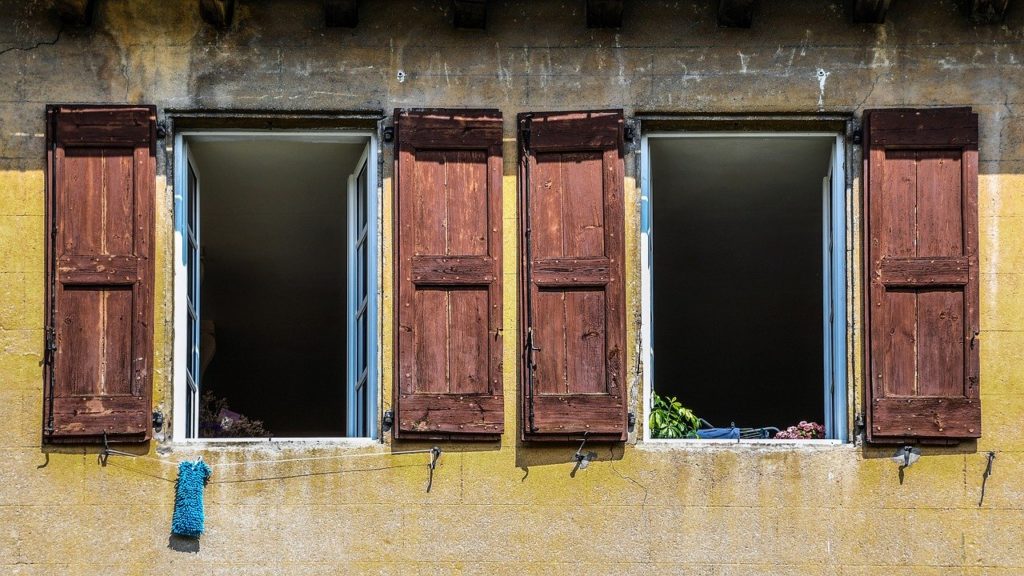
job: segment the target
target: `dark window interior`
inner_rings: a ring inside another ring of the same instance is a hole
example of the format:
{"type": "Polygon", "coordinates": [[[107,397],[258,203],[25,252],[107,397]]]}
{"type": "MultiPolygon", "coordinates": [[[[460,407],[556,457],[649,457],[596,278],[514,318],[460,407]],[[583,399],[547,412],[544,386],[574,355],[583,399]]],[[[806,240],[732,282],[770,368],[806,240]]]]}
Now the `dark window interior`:
{"type": "Polygon", "coordinates": [[[673,396],[716,427],[785,427],[804,420],[824,423],[823,315],[823,179],[828,173],[833,139],[805,137],[716,137],[650,138],[651,168],[654,390],[661,395],[673,396]]]}
{"type": "MultiPolygon", "coordinates": [[[[201,315],[200,392],[227,402],[231,413],[262,422],[264,433],[240,433],[235,436],[314,437],[345,436],[346,352],[347,181],[365,145],[252,138],[190,142],[190,147],[199,169],[200,187],[201,315]]],[[[199,436],[217,436],[202,418],[199,436]]]]}

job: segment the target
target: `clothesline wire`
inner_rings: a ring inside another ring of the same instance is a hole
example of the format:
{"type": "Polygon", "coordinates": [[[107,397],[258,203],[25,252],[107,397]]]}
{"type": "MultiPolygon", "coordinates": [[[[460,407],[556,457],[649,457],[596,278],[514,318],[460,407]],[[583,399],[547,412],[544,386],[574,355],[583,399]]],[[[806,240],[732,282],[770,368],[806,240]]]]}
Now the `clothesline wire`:
{"type": "MultiPolygon", "coordinates": [[[[231,484],[257,482],[275,480],[283,480],[304,477],[333,475],[347,473],[369,472],[417,466],[413,464],[401,464],[368,468],[346,469],[312,472],[306,472],[295,474],[272,476],[263,476],[252,478],[212,479],[208,484],[231,484]]],[[[160,475],[147,472],[134,467],[126,466],[112,461],[108,464],[128,472],[137,474],[154,479],[170,483],[176,483],[175,479],[165,477],[160,475]]]]}
{"type": "Polygon", "coordinates": [[[290,462],[323,460],[378,456],[389,456],[419,454],[430,454],[432,449],[422,449],[420,450],[414,450],[394,452],[382,452],[368,453],[348,454],[328,456],[295,458],[270,460],[234,462],[218,464],[211,464],[212,467],[226,467],[244,465],[281,463],[290,462]]]}
{"type": "Polygon", "coordinates": [[[170,478],[151,473],[135,468],[121,465],[115,462],[109,462],[108,465],[112,466],[134,473],[144,476],[163,481],[171,483],[175,483],[175,480],[170,478]]]}
{"type": "MultiPolygon", "coordinates": [[[[406,455],[427,453],[432,455],[431,461],[427,465],[431,467],[430,473],[432,481],[433,469],[441,450],[435,447],[430,449],[413,450],[393,452],[350,454],[327,456],[225,463],[211,465],[211,468],[224,467],[239,465],[310,461],[317,461],[361,457],[393,455],[406,455]]],[[[338,474],[352,472],[362,472],[414,466],[413,464],[406,464],[360,469],[347,469],[313,472],[308,472],[278,476],[273,476],[250,478],[219,479],[210,481],[211,484],[220,484],[253,482],[310,476],[338,474]]],[[[109,451],[105,455],[120,455],[129,457],[133,460],[146,460],[165,465],[178,466],[177,462],[140,455],[133,455],[125,452],[109,451]]],[[[164,481],[173,483],[175,480],[132,467],[122,465],[112,461],[110,464],[121,469],[164,481]]],[[[428,481],[428,493],[431,488],[428,481]]]]}
{"type": "Polygon", "coordinates": [[[275,480],[285,480],[289,479],[340,474],[346,473],[369,472],[379,471],[417,466],[412,464],[404,464],[400,465],[393,465],[368,468],[347,469],[311,472],[306,472],[295,474],[249,478],[215,479],[209,481],[209,484],[234,484],[256,482],[275,480]]]}
{"type": "MultiPolygon", "coordinates": [[[[417,454],[430,454],[433,449],[425,449],[390,452],[382,452],[347,454],[324,456],[292,458],[244,461],[221,463],[206,463],[213,468],[221,468],[265,464],[272,464],[294,462],[327,460],[379,456],[393,456],[417,454]]],[[[114,455],[129,456],[133,459],[151,461],[159,464],[177,467],[180,462],[141,455],[134,455],[123,452],[110,452],[114,455]]]]}

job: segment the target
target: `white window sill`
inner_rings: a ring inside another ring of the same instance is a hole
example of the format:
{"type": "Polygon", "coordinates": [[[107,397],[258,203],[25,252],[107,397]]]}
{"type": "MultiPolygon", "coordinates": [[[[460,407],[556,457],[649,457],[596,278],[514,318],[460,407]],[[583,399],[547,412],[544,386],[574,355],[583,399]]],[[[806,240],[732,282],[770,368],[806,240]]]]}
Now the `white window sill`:
{"type": "Polygon", "coordinates": [[[809,439],[805,440],[785,439],[659,439],[650,438],[637,443],[637,448],[655,451],[665,451],[684,450],[688,451],[707,450],[767,451],[776,450],[784,451],[805,450],[821,450],[852,449],[856,447],[853,443],[845,442],[835,439],[809,439]]]}
{"type": "Polygon", "coordinates": [[[269,447],[276,450],[289,449],[338,448],[346,448],[359,449],[382,445],[379,440],[370,438],[342,437],[312,437],[308,438],[205,438],[179,439],[168,441],[157,450],[162,451],[225,449],[238,449],[251,450],[262,447],[269,447]]]}

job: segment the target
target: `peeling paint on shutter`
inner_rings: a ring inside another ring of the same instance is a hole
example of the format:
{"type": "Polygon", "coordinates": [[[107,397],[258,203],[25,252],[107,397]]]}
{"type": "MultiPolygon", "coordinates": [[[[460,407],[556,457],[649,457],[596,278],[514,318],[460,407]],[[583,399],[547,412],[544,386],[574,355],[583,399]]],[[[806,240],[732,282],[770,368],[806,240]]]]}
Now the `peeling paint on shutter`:
{"type": "Polygon", "coordinates": [[[521,318],[524,357],[522,376],[523,439],[569,441],[587,435],[589,439],[618,441],[626,439],[624,226],[623,118],[621,111],[522,114],[519,118],[521,155],[521,318]]]}
{"type": "Polygon", "coordinates": [[[48,441],[97,441],[106,434],[115,441],[145,441],[150,436],[153,345],[153,262],[155,183],[155,108],[150,106],[52,106],[47,109],[48,150],[47,239],[47,320],[48,350],[45,374],[44,431],[48,441]]]}
{"type": "Polygon", "coordinates": [[[950,440],[980,437],[979,350],[977,199],[978,165],[978,117],[968,108],[870,110],[865,113],[865,164],[866,266],[867,286],[866,313],[868,339],[867,440],[874,442],[892,442],[913,439],[950,440]]]}
{"type": "Polygon", "coordinates": [[[500,112],[491,110],[397,110],[395,114],[397,159],[395,193],[397,245],[396,301],[396,337],[395,437],[400,439],[421,438],[494,440],[503,432],[502,354],[501,231],[502,120],[500,112]]]}

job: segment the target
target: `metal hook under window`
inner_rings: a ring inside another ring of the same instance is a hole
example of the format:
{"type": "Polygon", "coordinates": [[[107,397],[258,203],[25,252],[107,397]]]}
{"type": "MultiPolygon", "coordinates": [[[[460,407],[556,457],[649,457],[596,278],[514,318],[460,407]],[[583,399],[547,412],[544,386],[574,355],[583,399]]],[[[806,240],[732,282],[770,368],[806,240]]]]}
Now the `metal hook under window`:
{"type": "Polygon", "coordinates": [[[438,460],[442,452],[440,448],[435,446],[430,449],[430,460],[428,464],[429,473],[428,477],[428,481],[426,489],[428,493],[431,491],[434,471],[438,460]]]}
{"type": "Polygon", "coordinates": [[[580,470],[588,468],[589,463],[597,459],[597,453],[592,451],[584,453],[582,451],[588,439],[589,432],[584,432],[582,441],[574,455],[575,466],[574,471],[578,469],[580,470]]]}
{"type": "Polygon", "coordinates": [[[985,496],[985,492],[988,478],[991,476],[993,463],[996,456],[995,451],[989,451],[987,454],[987,465],[983,475],[983,480],[981,488],[981,493],[978,505],[979,507],[983,504],[985,496]]]}
{"type": "Polygon", "coordinates": [[[135,457],[137,455],[130,453],[121,451],[110,448],[108,440],[108,436],[106,430],[103,433],[103,448],[99,456],[100,462],[102,466],[106,466],[109,455],[113,454],[131,457],[135,457]]]}

